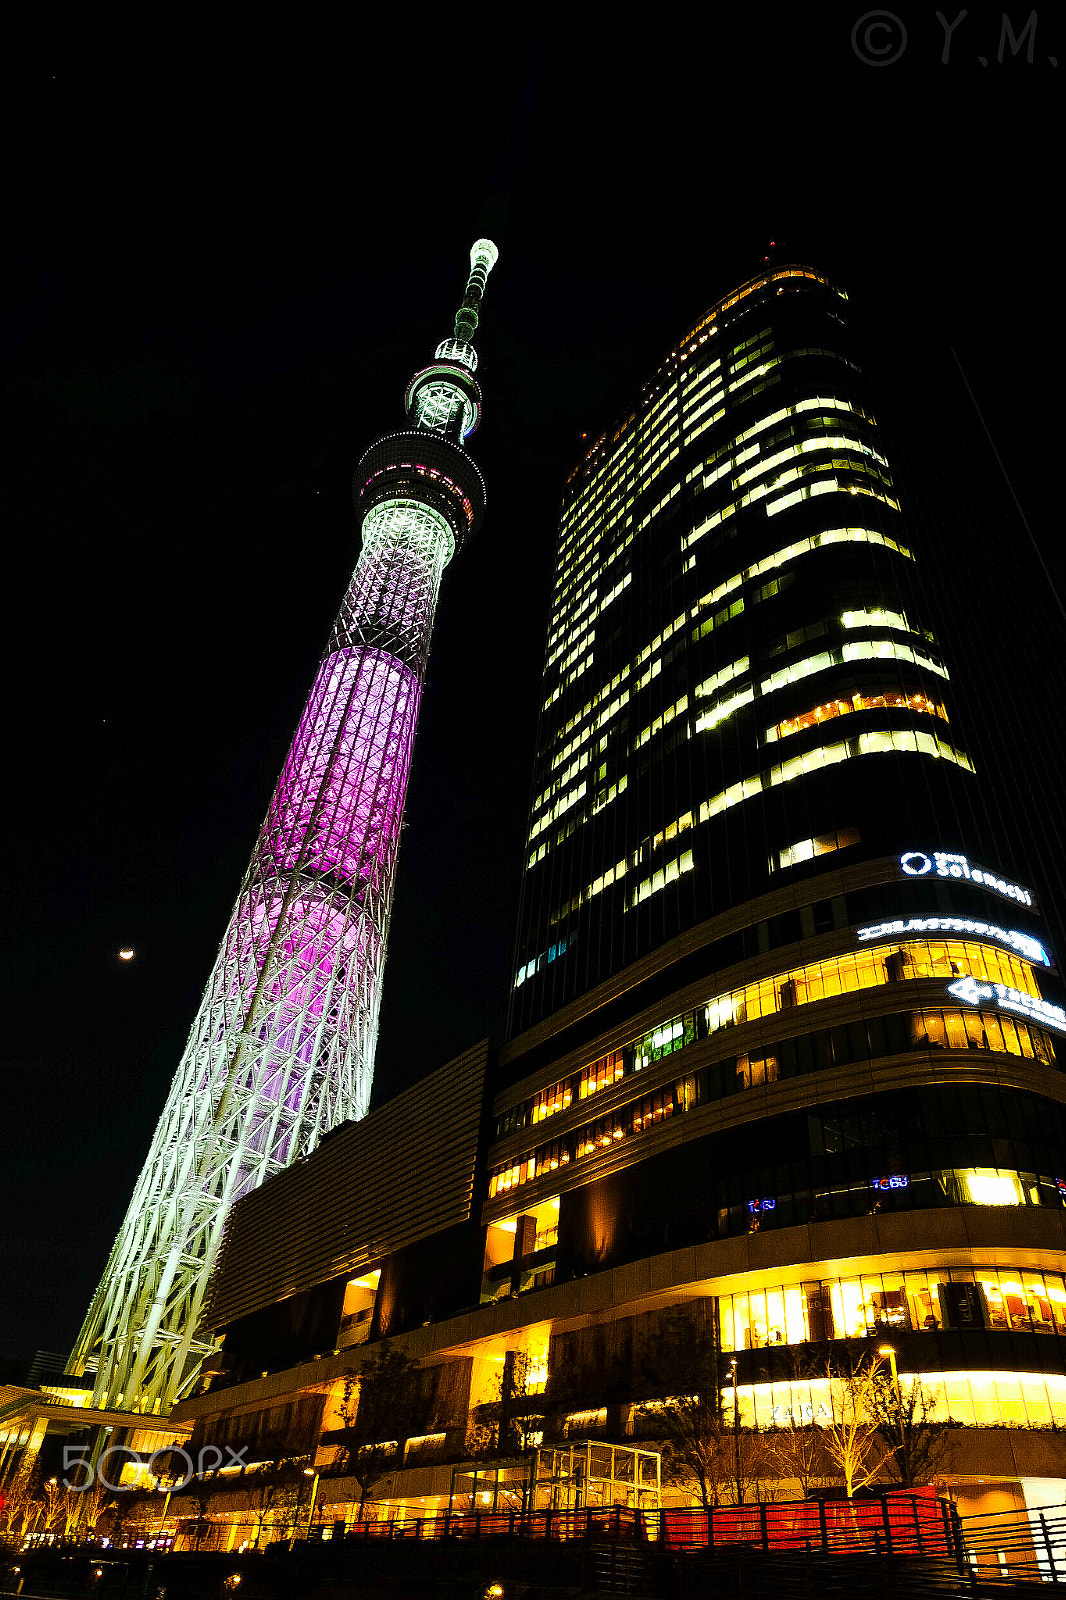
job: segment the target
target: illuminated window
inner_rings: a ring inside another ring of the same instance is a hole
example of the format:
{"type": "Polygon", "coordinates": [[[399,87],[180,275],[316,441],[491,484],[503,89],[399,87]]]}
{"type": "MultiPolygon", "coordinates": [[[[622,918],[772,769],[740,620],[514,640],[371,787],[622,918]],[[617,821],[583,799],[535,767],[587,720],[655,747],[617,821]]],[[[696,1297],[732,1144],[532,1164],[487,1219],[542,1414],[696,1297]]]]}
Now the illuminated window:
{"type": "Polygon", "coordinates": [[[844,611],[841,619],[843,626],[847,629],[863,627],[875,627],[896,629],[906,632],[915,632],[904,613],[884,609],[844,611]]]}
{"type": "Polygon", "coordinates": [[[920,731],[898,730],[891,732],[871,732],[860,734],[856,740],[819,747],[783,762],[768,771],[740,781],[700,804],[699,819],[701,823],[769,787],[789,782],[805,774],[854,757],[895,751],[919,753],[946,760],[972,772],[973,764],[967,755],[930,734],[920,731]]]}
{"type": "Polygon", "coordinates": [[[959,1174],[967,1198],[974,1204],[993,1206],[1016,1206],[1026,1203],[1016,1174],[1001,1172],[995,1169],[975,1169],[959,1174]]]}
{"type": "Polygon", "coordinates": [[[573,936],[569,936],[552,945],[548,949],[519,968],[514,981],[515,989],[520,986],[544,966],[552,963],[564,954],[569,944],[573,944],[573,936]]]}
{"type": "Polygon", "coordinates": [[[621,1051],[606,1056],[584,1069],[580,1076],[578,1088],[579,1099],[584,1099],[602,1090],[622,1078],[624,1074],[624,1063],[621,1051]]]}
{"type": "MultiPolygon", "coordinates": [[[[701,608],[714,605],[741,585],[790,563],[807,553],[841,543],[860,543],[883,547],[908,559],[913,559],[910,550],[878,531],[852,527],[825,531],[784,547],[726,580],[700,599],[698,603],[701,608]]],[[[685,541],[686,547],[695,541],[695,536],[685,541]]]]}
{"type": "Polygon", "coordinates": [[[773,742],[831,719],[855,712],[879,709],[898,709],[948,719],[945,706],[934,702],[921,693],[907,694],[888,691],[870,696],[854,691],[849,695],[830,700],[768,728],[765,737],[766,742],[773,742]]]}
{"type": "Polygon", "coordinates": [[[735,712],[754,700],[754,687],[750,685],[730,695],[723,697],[713,703],[697,717],[693,729],[697,733],[711,730],[730,718],[735,712]]]}
{"type": "Polygon", "coordinates": [[[785,462],[811,453],[852,448],[874,459],[887,469],[888,465],[886,459],[870,446],[852,435],[820,435],[803,440],[771,455],[763,458],[756,464],[735,477],[735,485],[740,486],[755,479],[785,462]]]}
{"type": "Polygon", "coordinates": [[[755,1057],[744,1055],[737,1059],[737,1079],[739,1088],[750,1088],[757,1085],[777,1081],[779,1076],[779,1059],[774,1055],[755,1057]]]}
{"type": "Polygon", "coordinates": [[[632,1107],[632,1132],[637,1135],[650,1127],[672,1116],[675,1108],[673,1087],[669,1086],[635,1103],[632,1107]]]}
{"type": "Polygon", "coordinates": [[[798,842],[779,851],[777,864],[770,860],[771,871],[776,865],[782,868],[786,868],[828,853],[848,847],[861,841],[861,834],[858,828],[841,829],[833,833],[812,837],[798,842]]]}
{"type": "Polygon", "coordinates": [[[689,702],[687,695],[683,695],[674,705],[668,707],[645,728],[640,732],[632,743],[631,748],[634,752],[638,750],[648,743],[654,735],[670,724],[677,715],[687,710],[689,702]]]}
{"type": "Polygon", "coordinates": [[[663,866],[634,888],[629,897],[628,905],[630,909],[635,907],[671,883],[677,880],[679,876],[694,869],[693,851],[689,850],[663,866]]]}
{"type": "Polygon", "coordinates": [[[569,1081],[564,1081],[556,1084],[540,1093],[533,1102],[531,1119],[534,1124],[566,1109],[571,1105],[572,1094],[569,1081]]]}
{"type": "Polygon", "coordinates": [[[910,662],[947,679],[948,673],[942,665],[902,642],[887,639],[881,640],[859,641],[794,662],[761,681],[760,690],[764,695],[837,665],[857,660],[890,659],[910,662]]]}
{"type": "Polygon", "coordinates": [[[580,784],[556,801],[550,809],[534,823],[529,835],[528,842],[532,843],[533,839],[557,818],[580,801],[585,795],[587,788],[587,783],[583,780],[580,784]]]}

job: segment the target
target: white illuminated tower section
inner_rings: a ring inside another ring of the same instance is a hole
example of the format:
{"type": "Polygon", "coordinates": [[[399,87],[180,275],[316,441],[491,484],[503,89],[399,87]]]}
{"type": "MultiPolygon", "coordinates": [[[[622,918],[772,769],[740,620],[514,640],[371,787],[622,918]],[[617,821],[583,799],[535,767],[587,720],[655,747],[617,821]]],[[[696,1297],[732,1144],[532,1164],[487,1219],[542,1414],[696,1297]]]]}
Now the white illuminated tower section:
{"type": "Polygon", "coordinates": [[[190,1387],[209,1348],[194,1332],[225,1219],[234,1201],[312,1149],[331,1127],[366,1114],[371,1088],[388,924],[414,734],[442,571],[484,513],[483,479],[462,446],[479,422],[481,404],[471,340],[496,247],[483,239],[471,249],[471,272],[452,338],[439,345],[434,363],[413,377],[405,398],[412,425],[375,442],[359,463],[354,489],[363,542],[358,562],[281,775],[133,1198],[72,1356],[71,1371],[95,1370],[94,1405],[163,1413],[190,1387]]]}

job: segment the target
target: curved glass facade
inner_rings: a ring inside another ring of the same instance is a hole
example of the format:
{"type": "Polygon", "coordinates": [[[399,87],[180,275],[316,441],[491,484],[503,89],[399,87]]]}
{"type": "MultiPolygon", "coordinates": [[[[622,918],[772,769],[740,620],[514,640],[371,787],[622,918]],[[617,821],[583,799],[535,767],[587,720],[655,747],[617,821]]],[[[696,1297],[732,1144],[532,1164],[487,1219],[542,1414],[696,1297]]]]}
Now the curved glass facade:
{"type": "Polygon", "coordinates": [[[753,281],[715,307],[671,352],[629,416],[596,443],[566,485],[547,645],[511,1006],[513,1037],[690,927],[812,870],[827,845],[849,863],[905,850],[919,836],[956,849],[977,841],[971,761],[953,716],[950,669],[929,626],[913,549],[850,330],[847,298],[818,272],[786,267],[753,281]]]}

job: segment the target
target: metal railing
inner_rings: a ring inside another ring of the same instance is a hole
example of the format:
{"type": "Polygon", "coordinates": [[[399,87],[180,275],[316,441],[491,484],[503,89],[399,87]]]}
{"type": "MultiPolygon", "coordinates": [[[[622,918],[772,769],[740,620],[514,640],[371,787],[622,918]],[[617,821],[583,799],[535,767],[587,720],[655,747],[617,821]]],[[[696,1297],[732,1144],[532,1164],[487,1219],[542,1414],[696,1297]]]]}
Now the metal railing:
{"type": "Polygon", "coordinates": [[[716,1507],[712,1509],[640,1510],[617,1505],[569,1510],[446,1513],[421,1519],[355,1523],[346,1530],[345,1539],[368,1542],[376,1539],[473,1540],[512,1538],[547,1540],[607,1540],[662,1544],[673,1549],[719,1549],[736,1546],[767,1551],[807,1551],[863,1553],[963,1559],[959,1520],[952,1506],[930,1488],[911,1492],[892,1491],[869,1498],[849,1500],[815,1500],[716,1507]]]}
{"type": "Polygon", "coordinates": [[[1066,1505],[1018,1510],[962,1518],[960,1529],[960,1568],[979,1574],[983,1579],[996,1578],[1045,1582],[1066,1589],[1066,1505]]]}

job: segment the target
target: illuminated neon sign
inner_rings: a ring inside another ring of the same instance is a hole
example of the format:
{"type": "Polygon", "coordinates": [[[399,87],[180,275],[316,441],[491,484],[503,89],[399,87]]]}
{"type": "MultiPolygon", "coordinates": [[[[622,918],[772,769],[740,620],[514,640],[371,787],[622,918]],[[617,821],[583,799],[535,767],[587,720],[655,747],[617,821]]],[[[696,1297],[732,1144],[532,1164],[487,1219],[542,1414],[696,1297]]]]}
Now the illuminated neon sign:
{"type": "Polygon", "coordinates": [[[749,1200],[748,1205],[749,1213],[756,1214],[765,1211],[776,1209],[776,1197],[766,1197],[761,1199],[749,1200]]]}
{"type": "Polygon", "coordinates": [[[881,1177],[876,1177],[870,1180],[870,1187],[881,1191],[898,1190],[907,1188],[909,1184],[909,1177],[905,1174],[894,1174],[881,1177]]]}
{"type": "Polygon", "coordinates": [[[909,851],[900,856],[900,868],[906,876],[923,877],[930,875],[941,878],[966,879],[1025,906],[1032,906],[1034,902],[1030,891],[982,868],[970,865],[965,855],[936,851],[930,854],[920,851],[909,851]]]}
{"type": "Polygon", "coordinates": [[[939,932],[960,934],[991,939],[1006,946],[1027,960],[1049,967],[1051,963],[1049,956],[1038,940],[1018,930],[1007,930],[995,925],[972,919],[947,916],[931,916],[892,920],[867,926],[856,931],[856,937],[863,942],[901,935],[939,932]]]}
{"type": "Polygon", "coordinates": [[[947,987],[947,993],[968,1004],[977,1006],[988,1001],[1038,1023],[1066,1033],[1066,1009],[997,982],[979,983],[970,975],[955,981],[947,987]]]}

